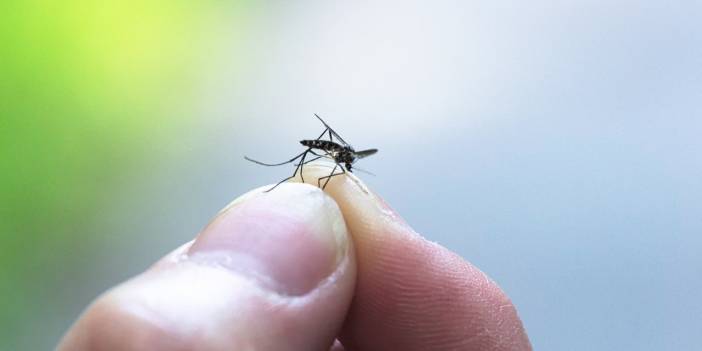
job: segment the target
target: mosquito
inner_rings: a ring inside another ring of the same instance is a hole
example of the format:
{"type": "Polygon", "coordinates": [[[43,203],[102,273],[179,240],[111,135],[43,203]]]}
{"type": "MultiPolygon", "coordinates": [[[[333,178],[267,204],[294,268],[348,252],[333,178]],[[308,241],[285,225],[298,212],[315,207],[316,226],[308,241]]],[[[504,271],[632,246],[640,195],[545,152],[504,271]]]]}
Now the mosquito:
{"type": "Polygon", "coordinates": [[[303,183],[304,183],[303,169],[304,165],[322,158],[329,159],[335,163],[330,175],[318,178],[318,187],[324,190],[332,177],[342,175],[348,172],[353,172],[353,166],[358,160],[377,153],[378,149],[369,149],[357,151],[350,145],[337,133],[320,117],[316,114],[314,114],[316,118],[320,120],[326,129],[315,139],[300,140],[300,144],[308,148],[306,150],[288,161],[272,164],[266,163],[252,159],[246,156],[244,158],[249,161],[264,166],[279,166],[291,163],[300,160],[296,165],[295,171],[293,175],[282,180],[265,192],[268,192],[290,179],[294,178],[299,172],[303,183]],[[309,153],[315,156],[312,159],[305,160],[309,153]],[[329,140],[322,139],[327,133],[329,140]],[[338,168],[341,172],[336,172],[338,168]]]}

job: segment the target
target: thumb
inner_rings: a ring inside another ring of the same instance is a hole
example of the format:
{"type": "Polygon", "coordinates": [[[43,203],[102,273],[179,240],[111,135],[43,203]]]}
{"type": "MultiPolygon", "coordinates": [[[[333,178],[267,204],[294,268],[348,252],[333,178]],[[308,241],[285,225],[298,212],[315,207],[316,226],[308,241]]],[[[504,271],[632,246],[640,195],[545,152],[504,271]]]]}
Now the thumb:
{"type": "Polygon", "coordinates": [[[343,322],[354,288],[356,270],[353,250],[342,215],[335,201],[316,187],[303,184],[283,184],[268,194],[256,189],[236,200],[213,220],[192,243],[172,253],[146,272],[109,291],[93,303],[67,334],[58,350],[329,350],[343,322]]]}

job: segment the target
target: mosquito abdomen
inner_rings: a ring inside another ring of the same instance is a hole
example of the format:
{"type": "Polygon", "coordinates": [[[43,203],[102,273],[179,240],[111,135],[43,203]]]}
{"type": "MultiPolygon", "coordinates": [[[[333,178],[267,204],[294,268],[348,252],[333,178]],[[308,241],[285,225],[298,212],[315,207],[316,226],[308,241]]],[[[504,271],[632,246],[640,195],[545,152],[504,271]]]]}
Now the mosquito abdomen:
{"type": "Polygon", "coordinates": [[[328,151],[338,151],[344,148],[337,143],[331,141],[325,140],[301,140],[300,143],[304,146],[317,149],[328,151]]]}

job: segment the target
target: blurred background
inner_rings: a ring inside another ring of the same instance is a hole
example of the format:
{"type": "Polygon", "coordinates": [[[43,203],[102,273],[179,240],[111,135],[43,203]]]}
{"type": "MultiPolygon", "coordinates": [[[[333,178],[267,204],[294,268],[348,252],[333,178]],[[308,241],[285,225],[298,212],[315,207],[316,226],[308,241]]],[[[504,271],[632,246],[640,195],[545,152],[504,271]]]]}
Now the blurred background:
{"type": "Polygon", "coordinates": [[[698,1],[388,1],[202,2],[129,0],[116,2],[70,1],[8,1],[0,5],[0,350],[49,350],[91,300],[106,289],[139,272],[171,249],[192,238],[220,208],[244,191],[286,177],[293,168],[265,168],[243,161],[244,154],[266,161],[285,160],[302,150],[298,140],[317,136],[323,128],[312,115],[318,113],[357,148],[377,147],[381,153],[358,164],[378,176],[361,176],[421,233],[457,252],[494,278],[514,300],[536,350],[627,350],[696,349],[702,325],[702,140],[702,4],[698,1]]]}

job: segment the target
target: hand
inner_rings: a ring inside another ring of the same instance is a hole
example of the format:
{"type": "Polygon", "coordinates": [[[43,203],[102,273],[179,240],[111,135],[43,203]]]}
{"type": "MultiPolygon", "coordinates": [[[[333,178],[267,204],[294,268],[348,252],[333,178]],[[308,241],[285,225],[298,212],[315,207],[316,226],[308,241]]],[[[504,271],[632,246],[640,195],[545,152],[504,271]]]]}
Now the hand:
{"type": "MultiPolygon", "coordinates": [[[[67,333],[58,350],[328,350],[479,350],[531,350],[530,344],[514,307],[498,286],[483,273],[450,251],[419,236],[391,209],[353,176],[333,178],[324,192],[315,186],[287,183],[268,193],[261,193],[268,188],[257,189],[239,198],[225,209],[191,242],[172,252],[144,273],[108,291],[94,302],[67,333]]],[[[324,169],[307,167],[304,174],[323,174],[324,169]]]]}

